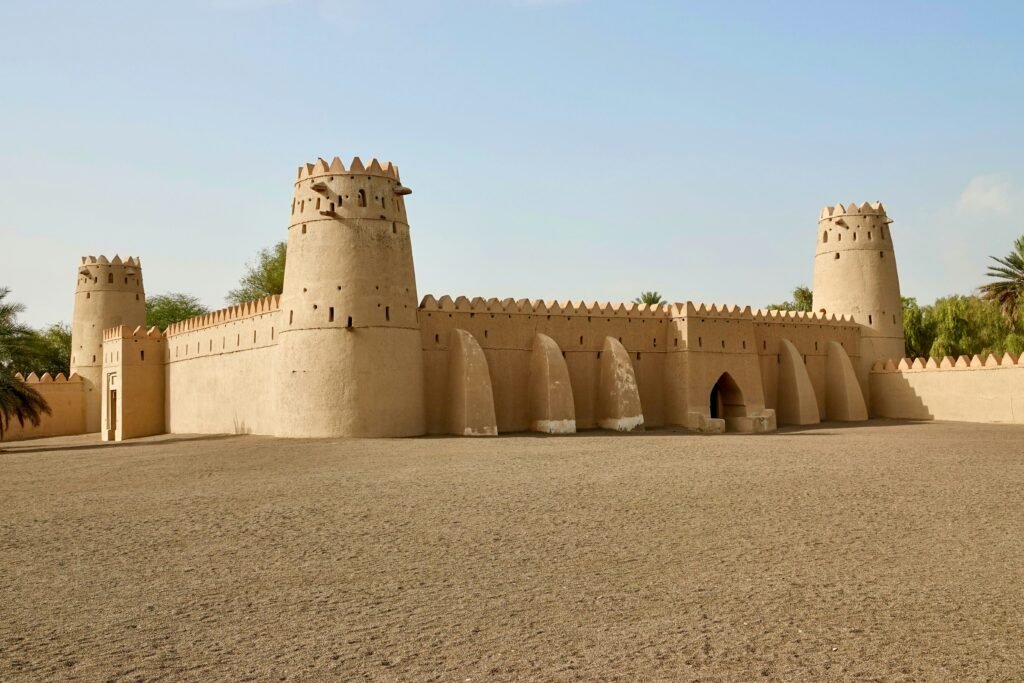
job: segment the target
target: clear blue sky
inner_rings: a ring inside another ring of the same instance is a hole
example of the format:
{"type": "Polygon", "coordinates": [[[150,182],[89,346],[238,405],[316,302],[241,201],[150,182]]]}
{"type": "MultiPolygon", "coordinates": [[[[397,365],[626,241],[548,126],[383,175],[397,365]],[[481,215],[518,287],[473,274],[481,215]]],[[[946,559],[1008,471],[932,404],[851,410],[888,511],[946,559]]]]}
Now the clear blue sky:
{"type": "Polygon", "coordinates": [[[148,293],[188,291],[217,308],[257,249],[284,238],[295,167],[318,156],[375,156],[396,162],[414,193],[408,202],[420,294],[627,300],[643,289],[657,289],[670,299],[760,305],[784,299],[794,284],[810,283],[818,210],[825,204],[883,200],[890,211],[904,294],[928,300],[982,283],[988,254],[1004,254],[1024,228],[1024,2],[616,2],[596,0],[212,0],[68,2],[1,0],[0,7],[0,282],[29,307],[25,320],[36,325],[70,319],[76,260],[82,254],[141,255],[148,293]]]}

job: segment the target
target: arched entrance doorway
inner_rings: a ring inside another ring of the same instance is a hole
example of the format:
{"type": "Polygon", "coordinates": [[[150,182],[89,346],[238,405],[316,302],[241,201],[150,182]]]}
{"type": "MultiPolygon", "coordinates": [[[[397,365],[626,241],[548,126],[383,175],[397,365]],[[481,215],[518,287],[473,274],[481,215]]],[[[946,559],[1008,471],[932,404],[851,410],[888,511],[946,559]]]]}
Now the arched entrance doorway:
{"type": "Polygon", "coordinates": [[[724,419],[728,430],[734,429],[733,419],[746,417],[746,408],[742,390],[729,373],[725,372],[718,379],[712,388],[710,394],[710,418],[724,419]]]}

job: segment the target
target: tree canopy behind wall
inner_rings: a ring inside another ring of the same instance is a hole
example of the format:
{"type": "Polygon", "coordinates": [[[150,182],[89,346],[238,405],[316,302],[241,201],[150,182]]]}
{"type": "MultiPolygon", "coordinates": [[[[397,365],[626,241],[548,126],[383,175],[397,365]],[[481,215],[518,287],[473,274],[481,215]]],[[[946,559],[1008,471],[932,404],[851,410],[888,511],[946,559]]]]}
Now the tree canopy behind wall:
{"type": "Polygon", "coordinates": [[[282,241],[269,248],[262,249],[258,252],[254,262],[246,264],[246,271],[239,283],[239,288],[231,290],[226,298],[229,303],[235,305],[273,295],[280,295],[283,291],[287,243],[282,241]]]}

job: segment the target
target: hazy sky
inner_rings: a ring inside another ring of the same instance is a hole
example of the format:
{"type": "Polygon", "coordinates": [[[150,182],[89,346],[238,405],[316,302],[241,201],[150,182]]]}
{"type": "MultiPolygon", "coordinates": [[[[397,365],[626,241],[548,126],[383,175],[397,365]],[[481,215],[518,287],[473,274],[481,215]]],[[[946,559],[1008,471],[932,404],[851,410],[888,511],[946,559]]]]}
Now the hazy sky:
{"type": "Polygon", "coordinates": [[[0,0],[0,282],[29,307],[25,320],[36,325],[70,319],[77,258],[84,254],[140,255],[148,294],[183,290],[218,308],[256,250],[285,237],[295,167],[318,156],[393,160],[414,192],[408,201],[420,294],[629,300],[642,289],[658,289],[669,299],[762,305],[787,298],[792,285],[811,282],[818,210],[826,204],[882,200],[889,209],[904,294],[927,300],[983,283],[988,254],[1004,254],[1024,228],[1024,2],[618,2],[595,0],[217,0],[66,2],[0,0]]]}

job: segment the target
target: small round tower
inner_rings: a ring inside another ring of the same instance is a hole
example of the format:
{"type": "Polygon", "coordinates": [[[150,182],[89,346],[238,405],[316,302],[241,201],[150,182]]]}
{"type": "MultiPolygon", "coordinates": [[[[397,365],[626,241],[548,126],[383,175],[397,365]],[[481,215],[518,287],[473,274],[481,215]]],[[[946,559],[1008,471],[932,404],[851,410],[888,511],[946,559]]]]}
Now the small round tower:
{"type": "Polygon", "coordinates": [[[895,255],[889,227],[892,222],[881,203],[866,203],[824,207],[819,218],[813,285],[813,307],[816,312],[850,316],[862,326],[860,375],[865,379],[874,361],[904,357],[905,349],[900,288],[895,255]]]}
{"type": "Polygon", "coordinates": [[[404,199],[411,191],[401,184],[397,168],[389,163],[382,165],[375,159],[366,167],[357,156],[347,169],[336,156],[330,164],[323,160],[299,167],[292,201],[277,360],[278,435],[298,437],[358,436],[391,437],[419,435],[425,432],[423,363],[413,257],[404,199]]]}
{"type": "Polygon", "coordinates": [[[82,257],[78,271],[72,322],[71,372],[79,374],[82,378],[85,391],[86,432],[100,431],[103,356],[102,351],[104,329],[120,325],[135,327],[146,323],[145,297],[140,259],[131,256],[123,261],[118,255],[109,260],[103,255],[82,257]]]}

